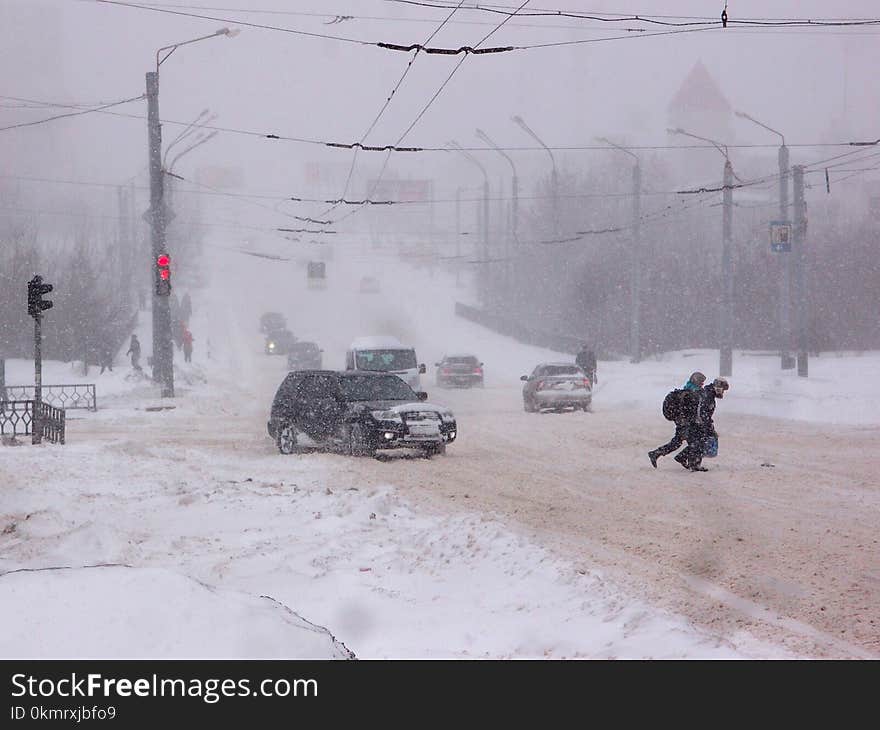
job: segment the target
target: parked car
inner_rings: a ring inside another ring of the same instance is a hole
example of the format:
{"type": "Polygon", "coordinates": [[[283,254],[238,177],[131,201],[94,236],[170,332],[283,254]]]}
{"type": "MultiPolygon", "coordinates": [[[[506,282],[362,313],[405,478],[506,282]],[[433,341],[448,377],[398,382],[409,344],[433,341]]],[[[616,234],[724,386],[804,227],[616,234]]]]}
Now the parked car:
{"type": "Polygon", "coordinates": [[[284,355],[288,353],[297,338],[287,329],[282,330],[274,331],[267,335],[265,343],[265,353],[271,355],[284,355]]]}
{"type": "Polygon", "coordinates": [[[449,387],[453,386],[464,387],[471,387],[475,386],[484,387],[484,379],[483,364],[475,355],[460,354],[456,355],[446,355],[436,364],[436,383],[438,387],[449,387]]]}
{"type": "Polygon", "coordinates": [[[537,412],[543,409],[560,409],[568,407],[589,412],[591,408],[592,385],[585,371],[579,367],[570,363],[542,363],[535,367],[531,375],[522,375],[520,380],[525,381],[522,392],[524,408],[525,412],[537,412]]]}
{"type": "Polygon", "coordinates": [[[360,279],[359,289],[361,293],[378,293],[382,290],[379,281],[375,277],[369,276],[365,276],[360,279]]]}
{"type": "Polygon", "coordinates": [[[290,372],[278,388],[271,409],[267,429],[282,454],[292,454],[304,447],[322,448],[357,456],[375,456],[378,450],[408,448],[421,450],[426,457],[445,452],[447,445],[455,441],[457,434],[457,424],[453,413],[445,407],[428,403],[426,393],[417,393],[394,374],[351,371],[310,370],[290,372]]]}
{"type": "Polygon", "coordinates": [[[319,348],[316,343],[309,341],[297,341],[292,344],[288,353],[288,370],[302,370],[323,369],[322,356],[323,350],[319,348]]]}
{"type": "Polygon", "coordinates": [[[260,332],[269,335],[274,332],[286,329],[287,325],[285,317],[281,313],[275,312],[265,312],[260,319],[260,332]]]}

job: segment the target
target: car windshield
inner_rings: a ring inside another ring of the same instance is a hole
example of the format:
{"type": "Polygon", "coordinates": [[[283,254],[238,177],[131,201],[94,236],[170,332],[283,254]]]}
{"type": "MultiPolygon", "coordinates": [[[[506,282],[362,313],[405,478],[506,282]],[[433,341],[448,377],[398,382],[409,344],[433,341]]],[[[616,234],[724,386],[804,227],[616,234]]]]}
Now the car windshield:
{"type": "Polygon", "coordinates": [[[418,399],[411,387],[398,377],[392,375],[381,377],[354,375],[340,378],[342,390],[347,401],[366,401],[399,400],[414,401],[418,399]]]}
{"type": "Polygon", "coordinates": [[[536,373],[537,375],[546,376],[567,376],[584,375],[583,371],[579,368],[575,366],[557,365],[549,365],[540,367],[536,373]]]}
{"type": "Polygon", "coordinates": [[[417,368],[415,350],[384,349],[358,351],[356,355],[356,369],[361,370],[387,372],[391,371],[412,369],[417,368]]]}
{"type": "Polygon", "coordinates": [[[449,364],[459,364],[475,366],[479,363],[475,356],[451,356],[446,358],[445,362],[449,364]]]}

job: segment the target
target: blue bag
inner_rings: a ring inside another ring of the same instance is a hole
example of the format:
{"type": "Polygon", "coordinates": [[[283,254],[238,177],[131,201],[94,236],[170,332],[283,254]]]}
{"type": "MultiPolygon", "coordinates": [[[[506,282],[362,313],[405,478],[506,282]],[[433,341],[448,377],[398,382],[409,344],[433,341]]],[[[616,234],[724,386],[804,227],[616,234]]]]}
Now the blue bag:
{"type": "Polygon", "coordinates": [[[703,453],[704,457],[712,458],[717,457],[718,451],[718,439],[714,436],[710,436],[705,439],[703,453]]]}

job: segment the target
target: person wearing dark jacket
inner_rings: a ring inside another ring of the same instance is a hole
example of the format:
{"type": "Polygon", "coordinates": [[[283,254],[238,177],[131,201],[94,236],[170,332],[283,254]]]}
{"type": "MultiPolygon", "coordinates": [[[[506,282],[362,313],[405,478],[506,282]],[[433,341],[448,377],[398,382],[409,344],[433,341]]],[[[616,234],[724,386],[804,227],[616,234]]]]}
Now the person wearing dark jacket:
{"type": "Polygon", "coordinates": [[[139,372],[141,369],[139,362],[141,351],[141,347],[138,339],[136,335],[132,334],[129,348],[125,355],[131,355],[131,361],[132,367],[139,372]]]}
{"type": "Polygon", "coordinates": [[[596,384],[597,361],[595,353],[585,343],[576,356],[575,362],[588,376],[592,385],[596,384]]]}
{"type": "Polygon", "coordinates": [[[698,391],[698,398],[695,416],[687,436],[688,446],[674,458],[685,467],[693,471],[709,471],[701,465],[707,442],[710,437],[718,438],[714,423],[714,414],[716,403],[716,398],[723,398],[725,391],[729,389],[729,382],[723,378],[716,378],[712,384],[705,386],[698,391]]]}
{"type": "Polygon", "coordinates": [[[657,469],[657,458],[667,455],[679,449],[687,439],[689,430],[695,416],[698,396],[698,392],[705,382],[706,376],[702,373],[697,371],[692,374],[682,389],[685,391],[683,405],[675,422],[675,432],[672,439],[667,443],[647,453],[653,467],[657,469]]]}

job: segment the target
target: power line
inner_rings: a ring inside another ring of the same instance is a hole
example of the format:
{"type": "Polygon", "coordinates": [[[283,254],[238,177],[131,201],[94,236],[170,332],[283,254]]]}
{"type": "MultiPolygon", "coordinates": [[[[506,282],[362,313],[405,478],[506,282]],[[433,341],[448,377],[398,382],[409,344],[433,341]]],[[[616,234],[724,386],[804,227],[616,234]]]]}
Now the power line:
{"type": "Polygon", "coordinates": [[[102,105],[98,107],[62,114],[55,115],[47,118],[0,127],[0,131],[5,131],[20,128],[39,125],[61,119],[73,117],[101,111],[106,109],[146,98],[144,94],[138,96],[102,105]]]}

